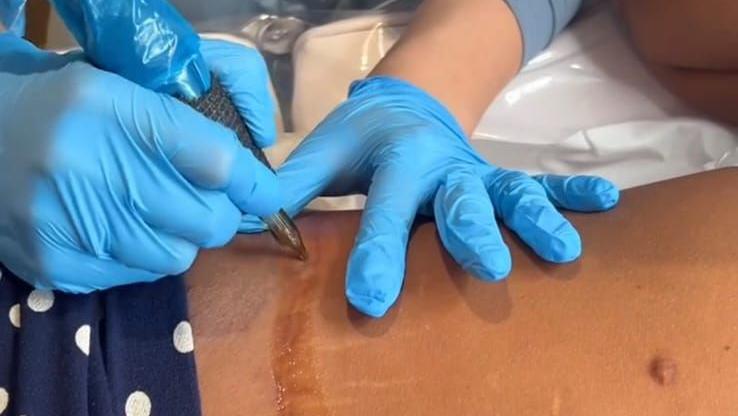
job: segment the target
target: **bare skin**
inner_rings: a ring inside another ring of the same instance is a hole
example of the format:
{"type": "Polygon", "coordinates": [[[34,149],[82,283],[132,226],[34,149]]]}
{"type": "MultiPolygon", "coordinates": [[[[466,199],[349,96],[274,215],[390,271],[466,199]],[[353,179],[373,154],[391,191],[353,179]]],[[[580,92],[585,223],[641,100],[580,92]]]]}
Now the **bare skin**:
{"type": "Polygon", "coordinates": [[[467,133],[472,131],[491,102],[515,75],[520,67],[522,52],[522,39],[516,19],[504,1],[498,0],[426,0],[416,12],[416,16],[404,36],[375,68],[372,75],[387,75],[404,79],[425,90],[445,104],[455,116],[467,133]],[[470,75],[469,68],[475,68],[474,77],[470,75]]]}
{"type": "Polygon", "coordinates": [[[629,29],[634,46],[662,83],[680,98],[711,116],[729,123],[738,124],[738,24],[738,2],[728,0],[618,0],[622,15],[629,29]]]}
{"type": "Polygon", "coordinates": [[[629,28],[632,40],[644,59],[662,66],[695,70],[707,70],[735,72],[738,68],[738,2],[730,0],[618,0],[618,5],[629,28]]]}

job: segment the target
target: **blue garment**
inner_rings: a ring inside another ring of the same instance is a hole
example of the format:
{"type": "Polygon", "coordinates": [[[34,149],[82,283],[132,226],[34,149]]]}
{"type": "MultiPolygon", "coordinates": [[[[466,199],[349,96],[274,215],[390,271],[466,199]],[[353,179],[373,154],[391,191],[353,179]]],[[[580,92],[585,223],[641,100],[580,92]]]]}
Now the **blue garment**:
{"type": "Polygon", "coordinates": [[[69,416],[140,416],[149,415],[196,416],[201,414],[191,330],[187,318],[187,301],[184,280],[179,276],[168,277],[151,284],[131,285],[89,295],[75,295],[35,290],[0,264],[0,415],[69,416]]]}
{"type": "Polygon", "coordinates": [[[548,46],[553,39],[571,20],[582,4],[582,0],[506,0],[517,19],[523,39],[523,63],[527,62],[548,46]]]}

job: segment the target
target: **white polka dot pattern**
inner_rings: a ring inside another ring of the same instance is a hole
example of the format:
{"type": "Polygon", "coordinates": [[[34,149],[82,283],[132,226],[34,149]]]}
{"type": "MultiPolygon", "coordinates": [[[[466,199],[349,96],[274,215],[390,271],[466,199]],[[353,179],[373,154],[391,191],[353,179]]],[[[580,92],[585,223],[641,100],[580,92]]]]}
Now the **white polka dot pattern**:
{"type": "Polygon", "coordinates": [[[1,416],[8,406],[9,401],[9,397],[8,392],[4,388],[0,387],[0,414],[1,416]]]}
{"type": "Polygon", "coordinates": [[[89,356],[90,341],[91,331],[91,327],[88,325],[83,325],[78,328],[75,334],[75,342],[77,346],[85,355],[89,356]]]}
{"type": "Polygon", "coordinates": [[[9,313],[9,319],[11,324],[16,328],[20,328],[21,326],[21,311],[20,304],[15,304],[10,308],[9,313]]]}
{"type": "Polygon", "coordinates": [[[30,309],[34,311],[39,313],[48,311],[52,307],[54,303],[54,296],[53,292],[49,291],[41,290],[33,290],[28,297],[27,303],[30,309]]]}
{"type": "Polygon", "coordinates": [[[120,398],[112,411],[118,416],[152,416],[171,413],[175,409],[193,409],[180,412],[184,416],[196,413],[199,405],[196,395],[191,394],[195,379],[193,328],[187,317],[186,288],[180,279],[162,279],[151,285],[133,290],[117,289],[80,296],[69,296],[59,292],[31,287],[1,265],[3,275],[0,281],[0,384],[0,416],[31,416],[76,414],[74,409],[83,408],[92,401],[103,401],[112,396],[120,398]],[[113,366],[128,366],[147,369],[145,374],[137,371],[123,372],[111,391],[102,391],[92,396],[77,393],[84,390],[87,377],[104,378],[106,369],[99,366],[90,366],[91,360],[104,351],[113,366]],[[13,345],[23,333],[47,334],[43,340],[32,340],[28,347],[4,351],[2,345],[13,345]],[[33,378],[36,383],[13,385],[5,384],[16,376],[13,372],[16,360],[27,364],[21,373],[33,378]],[[106,334],[105,345],[101,345],[98,322],[106,319],[121,324],[106,334]],[[24,404],[23,395],[31,395],[39,389],[55,392],[48,400],[36,400],[24,404]],[[136,317],[129,319],[131,303],[136,305],[136,317]],[[176,402],[168,402],[165,397],[176,397],[176,402]],[[61,360],[48,360],[52,356],[65,358],[61,360]],[[148,336],[155,327],[157,336],[148,336]],[[141,302],[142,298],[156,300],[141,302]]]}
{"type": "Polygon", "coordinates": [[[125,416],[150,416],[152,404],[148,396],[144,392],[140,391],[135,391],[127,398],[125,406],[125,416]]]}
{"type": "Polygon", "coordinates": [[[173,343],[176,350],[181,353],[191,353],[194,349],[194,343],[192,329],[191,324],[187,321],[183,321],[178,324],[174,330],[173,335],[173,343]]]}

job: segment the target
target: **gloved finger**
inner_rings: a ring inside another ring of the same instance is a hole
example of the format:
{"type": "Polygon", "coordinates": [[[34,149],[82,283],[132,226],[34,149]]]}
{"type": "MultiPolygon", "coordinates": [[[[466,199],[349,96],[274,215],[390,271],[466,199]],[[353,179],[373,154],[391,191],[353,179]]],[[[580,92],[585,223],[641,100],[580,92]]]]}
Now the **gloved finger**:
{"type": "Polygon", "coordinates": [[[30,42],[22,38],[9,34],[0,33],[0,71],[19,75],[50,71],[61,68],[71,62],[83,60],[85,55],[80,51],[74,51],[62,54],[43,50],[38,48],[30,42]]]}
{"type": "Polygon", "coordinates": [[[571,210],[585,212],[596,212],[610,209],[618,203],[619,197],[619,190],[614,184],[606,179],[595,176],[566,176],[545,174],[533,176],[536,181],[542,185],[549,199],[558,207],[571,210]]]}
{"type": "Polygon", "coordinates": [[[172,236],[162,233],[157,233],[145,224],[141,218],[121,212],[119,217],[112,231],[112,236],[110,244],[110,256],[115,260],[130,268],[145,270],[158,275],[174,275],[182,273],[190,268],[196,257],[198,249],[195,245],[181,238],[172,236]]]}
{"type": "Polygon", "coordinates": [[[358,310],[372,317],[382,317],[395,302],[400,292],[404,280],[406,255],[410,228],[415,217],[420,201],[420,191],[413,186],[420,180],[404,180],[403,169],[396,165],[389,164],[381,166],[375,171],[362,218],[359,232],[348,262],[346,282],[346,295],[350,303],[358,310]]]}
{"type": "Polygon", "coordinates": [[[240,148],[235,161],[229,184],[225,189],[230,198],[243,212],[261,216],[271,215],[279,210],[282,205],[282,196],[279,183],[274,173],[257,159],[249,149],[240,148]]]}
{"type": "Polygon", "coordinates": [[[434,214],[438,231],[443,244],[455,260],[467,271],[485,280],[501,280],[509,274],[512,262],[510,252],[503,240],[495,220],[493,207],[484,185],[479,177],[466,172],[454,172],[448,176],[437,192],[434,201],[434,214]]]}
{"type": "Polygon", "coordinates": [[[268,147],[274,144],[277,136],[275,119],[276,113],[276,107],[270,91],[269,73],[264,59],[256,49],[222,40],[208,40],[202,39],[200,50],[210,68],[218,77],[233,101],[247,125],[257,145],[261,147],[268,147]]]}
{"type": "Polygon", "coordinates": [[[142,191],[142,198],[147,209],[143,209],[138,212],[145,222],[158,232],[182,238],[200,247],[211,248],[223,246],[235,236],[241,217],[241,212],[224,192],[205,190],[195,187],[183,180],[169,180],[165,178],[160,180],[151,181],[142,191]]]}
{"type": "MultiPolygon", "coordinates": [[[[238,208],[244,212],[262,216],[271,214],[277,211],[281,204],[278,181],[274,173],[261,163],[251,152],[240,144],[233,132],[222,126],[205,118],[194,110],[168,97],[161,97],[162,108],[148,110],[159,117],[152,120],[152,114],[147,115],[148,122],[154,124],[153,134],[158,136],[162,153],[179,173],[195,185],[205,189],[223,191],[238,208]]],[[[142,127],[143,123],[139,123],[137,130],[142,137],[147,138],[147,133],[142,127]]]]}
{"type": "MultiPolygon", "coordinates": [[[[293,217],[303,210],[311,201],[323,194],[326,190],[337,178],[346,162],[348,152],[338,144],[339,140],[329,140],[335,132],[318,130],[305,138],[276,172],[283,198],[283,207],[288,214],[293,217]]],[[[264,222],[254,215],[243,216],[238,232],[259,232],[265,229],[264,222]]]]}
{"type": "Polygon", "coordinates": [[[127,266],[115,260],[98,258],[86,253],[58,248],[50,250],[43,256],[43,262],[49,265],[44,267],[47,272],[46,276],[40,276],[29,282],[39,289],[56,290],[72,293],[86,293],[129,284],[154,281],[165,276],[164,274],[127,266]]]}
{"type": "Polygon", "coordinates": [[[529,176],[521,172],[498,169],[488,180],[487,188],[494,207],[507,225],[527,244],[540,256],[547,261],[558,263],[573,261],[581,255],[581,239],[578,233],[567,219],[562,216],[550,202],[543,187],[529,176]]]}

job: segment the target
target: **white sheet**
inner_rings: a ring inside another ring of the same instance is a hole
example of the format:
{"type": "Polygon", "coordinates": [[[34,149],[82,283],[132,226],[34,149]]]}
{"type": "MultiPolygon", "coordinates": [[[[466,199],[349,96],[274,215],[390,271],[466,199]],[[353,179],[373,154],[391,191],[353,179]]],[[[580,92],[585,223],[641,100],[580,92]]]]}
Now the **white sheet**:
{"type": "Polygon", "coordinates": [[[703,118],[689,109],[659,85],[632,51],[612,11],[607,6],[599,6],[581,18],[558,38],[551,47],[528,65],[504,91],[488,110],[474,136],[474,144],[492,163],[534,172],[598,174],[607,177],[625,188],[707,170],[728,164],[738,142],[736,130],[703,118]]]}

